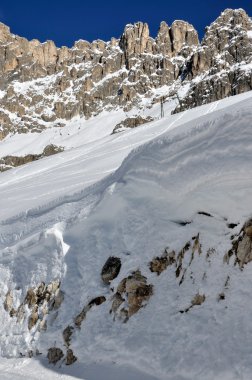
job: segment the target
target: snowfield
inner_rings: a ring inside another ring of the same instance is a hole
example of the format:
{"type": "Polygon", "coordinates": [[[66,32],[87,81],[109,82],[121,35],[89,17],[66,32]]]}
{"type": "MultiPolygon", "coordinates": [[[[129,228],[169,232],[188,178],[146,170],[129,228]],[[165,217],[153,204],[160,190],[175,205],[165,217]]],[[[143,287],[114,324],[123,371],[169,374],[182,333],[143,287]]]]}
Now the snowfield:
{"type": "MultiPolygon", "coordinates": [[[[0,379],[39,379],[130,380],[250,380],[252,368],[251,354],[252,316],[251,290],[252,286],[252,263],[247,264],[242,271],[231,257],[229,264],[223,262],[223,257],[231,247],[231,236],[239,233],[245,221],[252,216],[252,92],[237,96],[174,115],[168,115],[172,105],[165,103],[166,118],[111,136],[112,129],[124,116],[122,111],[106,112],[88,121],[75,120],[60,134],[57,129],[48,129],[40,134],[14,135],[0,142],[0,157],[9,154],[26,154],[31,147],[40,152],[47,143],[55,143],[66,147],[65,152],[0,174],[0,318],[0,374],[0,379]],[[5,295],[12,289],[14,307],[18,308],[29,287],[35,287],[43,281],[47,284],[56,279],[60,280],[64,299],[56,315],[48,317],[47,330],[40,332],[36,325],[29,331],[26,319],[20,324],[4,310],[5,295]],[[121,280],[137,269],[153,284],[153,294],[148,303],[125,323],[110,313],[112,295],[121,280]],[[66,367],[64,363],[48,366],[46,358],[48,347],[64,347],[62,333],[90,300],[98,296],[106,296],[106,302],[90,310],[81,328],[73,333],[71,347],[78,360],[75,364],[66,367]],[[149,270],[149,262],[156,256],[161,256],[165,248],[180,252],[188,241],[192,243],[199,236],[200,250],[194,254],[186,253],[183,264],[186,269],[183,278],[176,276],[174,267],[170,266],[159,276],[149,270]],[[118,276],[109,287],[103,284],[100,277],[101,269],[109,256],[121,257],[122,267],[118,276]],[[196,294],[205,295],[205,302],[185,312],[196,294]],[[18,357],[26,354],[31,350],[43,353],[31,359],[18,357]],[[221,293],[226,294],[223,299],[218,298],[221,293]]],[[[156,105],[145,113],[157,117],[160,107],[156,105]]]]}

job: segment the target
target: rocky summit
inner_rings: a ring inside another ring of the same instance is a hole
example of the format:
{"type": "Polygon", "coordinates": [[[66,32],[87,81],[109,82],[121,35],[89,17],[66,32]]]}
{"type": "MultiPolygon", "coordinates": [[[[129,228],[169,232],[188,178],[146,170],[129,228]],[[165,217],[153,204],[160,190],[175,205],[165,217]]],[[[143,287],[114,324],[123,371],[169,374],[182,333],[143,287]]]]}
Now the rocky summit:
{"type": "Polygon", "coordinates": [[[203,39],[200,44],[197,32],[192,25],[184,21],[174,21],[170,27],[162,20],[156,39],[150,36],[148,24],[142,22],[126,25],[123,33],[119,39],[113,38],[108,43],[97,39],[91,43],[83,40],[77,41],[72,48],[63,47],[57,48],[52,40],[41,43],[37,40],[28,40],[13,34],[6,25],[0,23],[0,97],[1,101],[0,116],[0,140],[10,133],[38,132],[48,127],[57,126],[62,127],[75,116],[88,118],[97,114],[105,109],[109,110],[119,107],[128,110],[135,106],[141,109],[144,100],[148,99],[152,102],[158,102],[161,95],[158,89],[163,89],[162,95],[167,100],[178,97],[176,112],[247,91],[252,89],[252,21],[243,9],[227,9],[207,28],[203,39]],[[180,88],[183,96],[177,95],[180,88]]]}

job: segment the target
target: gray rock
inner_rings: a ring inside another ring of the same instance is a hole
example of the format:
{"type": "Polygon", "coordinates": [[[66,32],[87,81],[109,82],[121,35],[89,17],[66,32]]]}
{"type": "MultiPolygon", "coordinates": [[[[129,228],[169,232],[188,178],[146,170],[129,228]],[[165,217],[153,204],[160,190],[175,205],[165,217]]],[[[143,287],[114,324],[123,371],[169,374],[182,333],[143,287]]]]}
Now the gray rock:
{"type": "Polygon", "coordinates": [[[13,293],[10,289],[6,294],[4,304],[4,308],[6,312],[10,313],[13,307],[13,293]]]}
{"type": "Polygon", "coordinates": [[[72,349],[68,349],[67,351],[65,363],[67,365],[71,365],[78,360],[77,359],[77,358],[73,353],[72,349]]]}
{"type": "Polygon", "coordinates": [[[54,364],[54,365],[64,357],[63,351],[61,349],[56,347],[51,347],[53,348],[49,348],[47,356],[49,363],[50,364],[54,364]]]}
{"type": "Polygon", "coordinates": [[[149,299],[153,293],[153,285],[147,283],[147,278],[141,274],[139,270],[134,272],[126,278],[123,279],[118,286],[115,295],[113,296],[113,300],[111,310],[114,314],[119,316],[121,318],[126,322],[131,316],[139,311],[145,304],[149,299]]]}
{"type": "Polygon", "coordinates": [[[67,347],[69,347],[71,342],[71,338],[74,331],[74,327],[69,325],[64,329],[63,334],[63,336],[64,342],[67,347]]]}

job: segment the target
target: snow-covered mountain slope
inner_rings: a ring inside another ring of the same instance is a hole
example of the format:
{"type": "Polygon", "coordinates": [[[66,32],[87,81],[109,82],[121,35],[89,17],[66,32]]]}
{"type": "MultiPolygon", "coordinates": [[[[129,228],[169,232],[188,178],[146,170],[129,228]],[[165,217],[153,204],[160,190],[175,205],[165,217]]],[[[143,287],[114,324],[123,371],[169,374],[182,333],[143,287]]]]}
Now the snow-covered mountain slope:
{"type": "MultiPolygon", "coordinates": [[[[232,248],[245,222],[251,217],[252,179],[252,92],[167,117],[119,135],[108,135],[110,121],[120,117],[116,113],[100,115],[96,120],[105,131],[97,141],[92,135],[91,126],[86,126],[89,141],[77,128],[70,138],[69,149],[59,154],[1,174],[0,179],[1,208],[0,231],[0,313],[1,317],[0,336],[1,356],[6,357],[43,353],[36,358],[44,364],[48,349],[56,347],[65,355],[51,370],[55,371],[55,377],[45,369],[42,375],[53,379],[65,373],[87,380],[104,378],[102,372],[108,369],[107,379],[118,378],[118,372],[124,376],[125,368],[132,368],[132,378],[176,380],[195,379],[249,379],[251,371],[250,333],[252,329],[250,293],[252,266],[232,248]],[[121,259],[121,267],[118,275],[108,286],[101,281],[101,269],[110,255],[121,259]],[[69,349],[79,360],[71,367],[64,367],[69,349]],[[142,283],[142,288],[136,292],[129,291],[130,281],[142,283]],[[138,297],[135,313],[130,313],[133,294],[138,297]],[[158,276],[153,268],[157,262],[163,265],[158,276]],[[119,309],[115,305],[116,297],[124,297],[119,309]],[[142,289],[149,289],[149,295],[141,293],[142,289]]],[[[6,379],[21,377],[28,359],[12,362],[3,359],[2,370],[6,379]]],[[[18,149],[18,135],[2,142],[3,147],[13,139],[16,151],[24,149],[22,143],[18,149]]],[[[39,378],[39,364],[30,358],[35,380],[39,378]]]]}
{"type": "MultiPolygon", "coordinates": [[[[111,126],[122,117],[121,110],[114,113],[105,113],[87,121],[78,121],[74,124],[70,123],[66,133],[60,135],[57,131],[49,129],[39,134],[32,133],[24,135],[16,135],[10,136],[0,142],[0,151],[6,154],[14,154],[19,155],[29,153],[36,153],[40,151],[39,144],[46,145],[50,143],[61,145],[67,144],[67,150],[52,157],[45,158],[41,161],[13,169],[8,172],[2,173],[0,177],[0,187],[2,196],[0,200],[1,213],[0,218],[4,220],[22,214],[36,212],[37,207],[47,206],[50,200],[56,205],[64,201],[64,197],[74,194],[77,198],[82,196],[82,191],[99,180],[114,172],[120,165],[125,157],[129,154],[131,150],[147,142],[164,135],[179,126],[203,116],[207,120],[211,117],[216,117],[216,111],[221,111],[227,107],[251,98],[251,91],[241,95],[229,98],[177,114],[170,115],[170,103],[165,103],[165,114],[169,115],[163,119],[147,124],[136,129],[111,136],[111,126]],[[214,116],[210,116],[214,112],[214,116]]],[[[148,113],[156,117],[159,113],[159,106],[157,105],[148,113]]]]}

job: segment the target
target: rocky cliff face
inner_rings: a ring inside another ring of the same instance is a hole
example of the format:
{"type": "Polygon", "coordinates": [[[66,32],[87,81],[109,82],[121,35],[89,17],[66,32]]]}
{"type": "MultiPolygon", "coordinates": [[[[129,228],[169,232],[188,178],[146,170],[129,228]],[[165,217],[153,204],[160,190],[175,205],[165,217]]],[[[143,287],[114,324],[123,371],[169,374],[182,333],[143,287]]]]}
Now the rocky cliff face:
{"type": "Polygon", "coordinates": [[[76,116],[90,117],[106,109],[111,109],[119,106],[128,109],[134,106],[141,107],[142,98],[154,99],[157,95],[155,90],[167,85],[166,98],[174,97],[179,87],[190,84],[190,88],[186,96],[180,100],[175,112],[252,89],[252,21],[243,9],[233,10],[228,9],[208,28],[201,44],[196,31],[193,26],[183,21],[176,21],[169,27],[165,22],[161,23],[156,39],[150,37],[148,25],[141,22],[126,26],[122,36],[118,39],[113,38],[108,42],[97,40],[91,43],[81,40],[76,42],[72,48],[63,47],[57,48],[52,40],[41,44],[38,40],[29,40],[12,34],[7,26],[0,23],[0,140],[11,132],[24,133],[30,131],[38,131],[51,126],[64,126],[66,121],[76,116]]]}
{"type": "Polygon", "coordinates": [[[227,9],[206,30],[205,35],[200,46],[197,50],[187,61],[184,76],[191,81],[191,86],[190,90],[185,98],[177,108],[178,111],[221,99],[225,97],[238,94],[252,89],[252,23],[251,19],[244,10],[240,9],[237,10],[227,9]]]}

